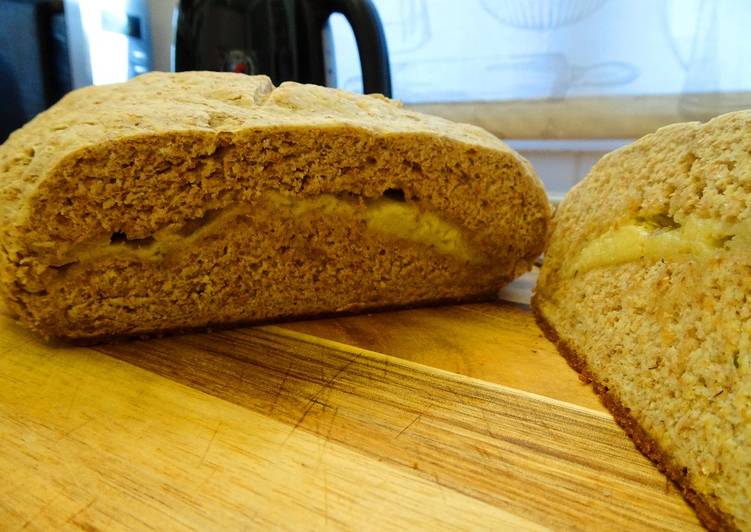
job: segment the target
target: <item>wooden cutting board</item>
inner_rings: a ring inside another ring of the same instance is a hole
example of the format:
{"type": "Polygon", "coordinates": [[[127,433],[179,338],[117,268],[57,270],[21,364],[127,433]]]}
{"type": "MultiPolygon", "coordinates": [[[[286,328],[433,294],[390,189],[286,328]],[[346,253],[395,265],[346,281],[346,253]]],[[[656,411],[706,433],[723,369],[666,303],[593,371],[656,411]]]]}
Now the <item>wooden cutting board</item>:
{"type": "Polygon", "coordinates": [[[413,529],[698,529],[694,514],[664,477],[643,457],[541,335],[526,304],[502,302],[386,313],[83,348],[49,346],[1,316],[0,324],[0,529],[74,530],[413,529]]]}

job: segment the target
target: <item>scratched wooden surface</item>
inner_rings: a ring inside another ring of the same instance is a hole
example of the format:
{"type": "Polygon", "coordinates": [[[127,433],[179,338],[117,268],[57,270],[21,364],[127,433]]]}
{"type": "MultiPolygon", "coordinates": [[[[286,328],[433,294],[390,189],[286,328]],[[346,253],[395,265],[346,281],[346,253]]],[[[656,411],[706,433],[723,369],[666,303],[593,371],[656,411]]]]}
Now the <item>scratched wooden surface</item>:
{"type": "Polygon", "coordinates": [[[48,346],[6,318],[0,319],[0,529],[72,530],[397,529],[656,529],[688,530],[698,528],[696,517],[660,473],[643,457],[539,333],[525,304],[487,303],[306,322],[82,348],[48,346]]]}

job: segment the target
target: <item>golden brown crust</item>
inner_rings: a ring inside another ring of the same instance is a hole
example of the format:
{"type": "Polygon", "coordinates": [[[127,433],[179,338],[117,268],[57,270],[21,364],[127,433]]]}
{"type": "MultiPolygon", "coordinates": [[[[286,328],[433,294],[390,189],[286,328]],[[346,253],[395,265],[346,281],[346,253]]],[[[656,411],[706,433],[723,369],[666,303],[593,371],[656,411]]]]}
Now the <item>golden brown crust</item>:
{"type": "Polygon", "coordinates": [[[584,357],[580,356],[568,343],[561,339],[553,326],[544,316],[539,305],[539,296],[534,294],[531,305],[536,321],[548,340],[552,342],[571,367],[578,372],[581,380],[586,383],[591,383],[593,389],[618,423],[634,443],[638,450],[651,460],[675,485],[689,504],[694,508],[702,524],[710,530],[725,531],[739,530],[734,524],[734,518],[717,510],[704,498],[692,488],[683,468],[675,464],[668,454],[663,451],[658,444],[639,424],[615,394],[606,386],[599,382],[588,367],[584,357]]]}

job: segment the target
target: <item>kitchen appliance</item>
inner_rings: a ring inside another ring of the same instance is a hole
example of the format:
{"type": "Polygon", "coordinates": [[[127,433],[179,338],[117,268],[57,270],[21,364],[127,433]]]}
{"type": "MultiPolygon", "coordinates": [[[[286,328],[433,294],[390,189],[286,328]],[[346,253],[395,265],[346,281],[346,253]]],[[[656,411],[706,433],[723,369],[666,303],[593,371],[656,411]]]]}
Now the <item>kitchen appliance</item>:
{"type": "Polygon", "coordinates": [[[90,85],[122,82],[139,74],[152,70],[151,28],[149,10],[150,0],[65,0],[64,5],[66,25],[69,45],[72,80],[74,88],[90,85]]]}
{"type": "Polygon", "coordinates": [[[327,20],[332,13],[342,13],[352,25],[360,56],[366,91],[392,94],[386,43],[378,14],[370,0],[134,0],[0,0],[0,19],[3,30],[0,36],[0,143],[16,129],[53,104],[69,90],[89,85],[122,82],[148,70],[169,70],[206,69],[268,74],[276,84],[288,80],[336,86],[332,41],[327,20]]]}
{"type": "Polygon", "coordinates": [[[68,62],[68,52],[62,1],[0,0],[0,97],[0,144],[14,130],[51,105],[72,87],[68,62]]]}
{"type": "MultiPolygon", "coordinates": [[[[53,104],[68,91],[86,85],[120,82],[152,69],[169,66],[154,64],[151,37],[150,11],[155,11],[161,29],[171,28],[171,5],[164,0],[0,0],[0,23],[3,29],[0,33],[0,99],[0,143],[16,129],[53,104]]],[[[165,49],[169,47],[169,38],[162,45],[165,49]]]]}
{"type": "Polygon", "coordinates": [[[231,71],[252,74],[267,74],[275,84],[286,80],[332,86],[336,84],[331,39],[327,23],[330,16],[335,13],[343,14],[352,26],[359,53],[365,93],[377,92],[391,97],[391,84],[386,42],[380,20],[371,0],[183,0],[179,3],[173,62],[175,71],[198,70],[231,71]]]}

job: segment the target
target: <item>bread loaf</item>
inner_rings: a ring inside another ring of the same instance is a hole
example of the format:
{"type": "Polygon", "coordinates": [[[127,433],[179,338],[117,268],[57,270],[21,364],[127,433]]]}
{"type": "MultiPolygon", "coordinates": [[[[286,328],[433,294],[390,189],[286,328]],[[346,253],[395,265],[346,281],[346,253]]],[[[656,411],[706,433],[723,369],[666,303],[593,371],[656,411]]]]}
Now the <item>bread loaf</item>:
{"type": "Polygon", "coordinates": [[[574,368],[590,381],[637,446],[679,485],[705,525],[712,529],[751,529],[751,110],[721,116],[707,123],[686,123],[667,127],[604,157],[583,181],[568,194],[555,214],[552,233],[533,302],[540,324],[574,368]]]}
{"type": "Polygon", "coordinates": [[[482,129],[404,110],[399,104],[379,96],[362,96],[320,87],[286,83],[275,89],[266,77],[220,73],[194,72],[177,74],[151,73],[123,84],[78,89],[12,135],[0,149],[0,291],[20,321],[47,337],[90,339],[441,302],[493,297],[500,286],[528,269],[544,245],[550,214],[544,190],[527,161],[482,129]]]}

